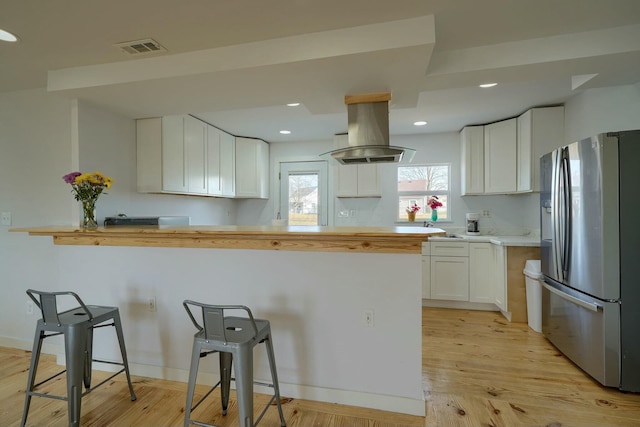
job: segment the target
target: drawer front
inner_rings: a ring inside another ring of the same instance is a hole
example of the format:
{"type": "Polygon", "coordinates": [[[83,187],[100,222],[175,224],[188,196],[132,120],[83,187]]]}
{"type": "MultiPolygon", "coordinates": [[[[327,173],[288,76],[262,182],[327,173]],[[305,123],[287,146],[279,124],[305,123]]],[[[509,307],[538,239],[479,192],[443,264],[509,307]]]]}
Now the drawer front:
{"type": "Polygon", "coordinates": [[[469,246],[468,242],[444,241],[431,241],[430,243],[432,256],[452,256],[469,257],[469,246]]]}

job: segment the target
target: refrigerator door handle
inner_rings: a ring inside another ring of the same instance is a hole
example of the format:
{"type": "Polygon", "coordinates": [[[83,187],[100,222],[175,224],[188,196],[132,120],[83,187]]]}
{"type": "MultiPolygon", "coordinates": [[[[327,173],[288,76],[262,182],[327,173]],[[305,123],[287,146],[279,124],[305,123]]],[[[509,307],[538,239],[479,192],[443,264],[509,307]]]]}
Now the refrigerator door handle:
{"type": "Polygon", "coordinates": [[[561,196],[560,192],[561,188],[561,166],[562,150],[558,149],[552,153],[552,177],[551,196],[552,216],[551,220],[552,238],[551,270],[556,280],[563,280],[561,265],[562,261],[562,233],[563,225],[561,211],[561,196]]]}
{"type": "Polygon", "coordinates": [[[544,282],[541,284],[548,290],[558,296],[573,303],[591,311],[596,312],[602,312],[604,308],[600,305],[582,300],[571,295],[565,293],[555,288],[544,282]]]}
{"type": "Polygon", "coordinates": [[[561,179],[560,184],[562,189],[561,194],[562,217],[561,219],[562,223],[561,258],[561,269],[563,282],[568,279],[570,260],[570,250],[572,245],[571,238],[572,233],[571,214],[571,175],[568,148],[562,148],[561,165],[561,179]]]}

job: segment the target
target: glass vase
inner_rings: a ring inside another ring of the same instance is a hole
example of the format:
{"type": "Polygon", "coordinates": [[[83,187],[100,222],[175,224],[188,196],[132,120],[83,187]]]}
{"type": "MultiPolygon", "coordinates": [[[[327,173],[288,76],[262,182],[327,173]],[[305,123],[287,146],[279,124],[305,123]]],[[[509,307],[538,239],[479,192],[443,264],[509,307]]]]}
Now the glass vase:
{"type": "Polygon", "coordinates": [[[82,204],[81,220],[80,224],[81,228],[86,229],[94,229],[98,227],[95,204],[97,200],[84,200],[80,203],[82,204]]]}
{"type": "Polygon", "coordinates": [[[437,209],[432,209],[431,214],[431,221],[436,222],[438,219],[438,213],[437,209]]]}
{"type": "Polygon", "coordinates": [[[416,213],[417,212],[407,212],[408,220],[409,222],[413,222],[415,221],[416,213]]]}

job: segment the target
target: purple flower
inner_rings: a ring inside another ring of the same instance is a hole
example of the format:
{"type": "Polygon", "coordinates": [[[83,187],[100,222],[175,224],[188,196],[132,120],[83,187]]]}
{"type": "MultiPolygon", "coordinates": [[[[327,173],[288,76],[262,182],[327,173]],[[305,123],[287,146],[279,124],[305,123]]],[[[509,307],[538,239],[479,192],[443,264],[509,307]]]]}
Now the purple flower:
{"type": "Polygon", "coordinates": [[[65,182],[69,184],[73,184],[75,181],[76,177],[80,176],[82,174],[79,172],[73,172],[63,176],[62,178],[65,182]]]}

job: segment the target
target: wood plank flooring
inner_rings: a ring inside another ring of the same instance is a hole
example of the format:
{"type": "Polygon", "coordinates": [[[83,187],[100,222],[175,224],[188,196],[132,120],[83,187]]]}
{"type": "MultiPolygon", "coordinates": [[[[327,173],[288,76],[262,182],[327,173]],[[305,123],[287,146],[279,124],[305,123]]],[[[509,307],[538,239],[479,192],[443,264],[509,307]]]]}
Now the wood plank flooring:
{"type": "MultiPolygon", "coordinates": [[[[500,426],[516,427],[525,426],[640,426],[640,394],[626,393],[602,387],[570,362],[545,339],[522,323],[509,323],[499,313],[474,311],[427,308],[423,311],[423,380],[427,412],[426,418],[341,405],[285,398],[283,407],[288,427],[314,426],[331,427],[361,426],[365,427],[500,426]]],[[[102,426],[182,426],[186,386],[182,383],[134,376],[134,387],[139,400],[130,402],[124,375],[120,375],[83,398],[81,426],[85,427],[102,426]]],[[[0,347],[0,426],[18,426],[21,418],[30,352],[0,347]]],[[[66,402],[33,397],[27,426],[67,426],[66,402]]],[[[238,425],[234,395],[226,418],[221,416],[218,399],[209,399],[193,413],[198,418],[224,427],[238,425]]],[[[52,356],[42,356],[39,373],[41,379],[60,370],[52,356]]],[[[275,407],[269,409],[260,427],[280,426],[275,407]]],[[[45,388],[50,393],[64,394],[64,378],[60,377],[45,388]]],[[[266,403],[267,396],[256,394],[256,409],[266,403]]],[[[94,371],[94,384],[107,377],[105,373],[94,371]]],[[[197,393],[204,394],[206,387],[199,387],[197,393]]]]}
{"type": "Polygon", "coordinates": [[[506,426],[510,427],[529,426],[640,426],[640,394],[624,393],[614,389],[603,387],[578,368],[551,345],[542,335],[533,331],[524,323],[509,323],[500,313],[423,308],[423,381],[427,406],[426,426],[506,426]]]}

